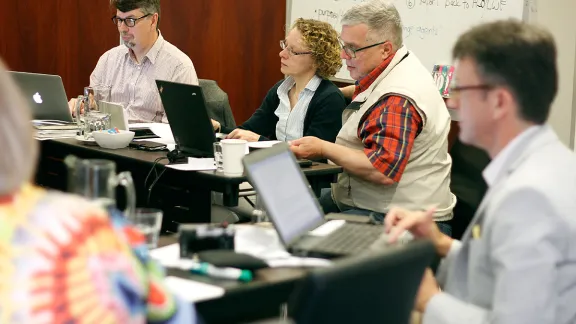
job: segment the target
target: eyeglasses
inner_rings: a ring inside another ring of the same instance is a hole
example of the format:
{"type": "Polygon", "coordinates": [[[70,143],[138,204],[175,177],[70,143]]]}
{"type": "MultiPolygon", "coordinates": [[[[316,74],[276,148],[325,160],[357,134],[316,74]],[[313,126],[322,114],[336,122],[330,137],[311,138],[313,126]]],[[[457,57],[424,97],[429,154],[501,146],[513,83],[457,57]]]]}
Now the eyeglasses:
{"type": "Polygon", "coordinates": [[[351,58],[356,58],[356,53],[373,47],[386,43],[386,41],[380,42],[370,45],[356,49],[349,45],[347,45],[340,39],[339,41],[342,48],[347,56],[351,58]]]}
{"type": "Polygon", "coordinates": [[[477,84],[479,85],[458,86],[454,86],[449,88],[449,94],[451,98],[457,97],[460,93],[464,91],[477,90],[484,90],[484,91],[493,89],[497,86],[490,84],[477,84]]]}
{"type": "Polygon", "coordinates": [[[146,17],[150,16],[152,14],[147,14],[138,18],[120,18],[116,16],[115,16],[111,18],[113,22],[117,27],[121,27],[122,22],[123,23],[128,27],[134,27],[137,21],[146,17]]]}
{"type": "Polygon", "coordinates": [[[296,52],[291,49],[293,48],[288,47],[286,44],[285,40],[280,40],[280,46],[282,50],[286,49],[290,55],[291,56],[298,55],[302,55],[311,54],[313,53],[312,51],[302,52],[296,52]]]}

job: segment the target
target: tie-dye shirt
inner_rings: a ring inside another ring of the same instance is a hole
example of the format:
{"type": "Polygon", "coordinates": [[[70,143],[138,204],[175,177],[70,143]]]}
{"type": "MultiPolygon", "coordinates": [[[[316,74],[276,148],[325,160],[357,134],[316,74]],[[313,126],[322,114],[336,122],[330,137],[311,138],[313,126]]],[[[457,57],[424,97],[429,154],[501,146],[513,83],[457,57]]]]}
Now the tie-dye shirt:
{"type": "Polygon", "coordinates": [[[195,317],[193,305],[182,303],[169,293],[163,283],[163,272],[149,257],[143,236],[127,225],[120,213],[106,211],[83,199],[62,193],[46,191],[32,186],[25,186],[16,195],[0,198],[0,323],[160,323],[194,323],[195,317]]]}

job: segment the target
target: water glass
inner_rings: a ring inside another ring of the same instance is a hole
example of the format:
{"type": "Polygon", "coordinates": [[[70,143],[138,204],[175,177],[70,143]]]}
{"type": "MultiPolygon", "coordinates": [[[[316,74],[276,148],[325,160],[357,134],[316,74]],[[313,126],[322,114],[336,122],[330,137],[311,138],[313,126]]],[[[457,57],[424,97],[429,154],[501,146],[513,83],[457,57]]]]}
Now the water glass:
{"type": "Polygon", "coordinates": [[[214,153],[215,165],[217,169],[219,172],[223,171],[223,159],[222,146],[220,142],[215,142],[213,143],[214,153]]]}
{"type": "Polygon", "coordinates": [[[97,85],[93,87],[94,97],[94,102],[95,100],[98,105],[101,101],[103,101],[109,102],[111,99],[111,87],[106,85],[97,85]]]}
{"type": "Polygon", "coordinates": [[[101,101],[110,101],[111,97],[111,86],[103,85],[96,85],[91,87],[85,87],[84,90],[85,103],[89,103],[90,110],[99,110],[99,105],[101,101]]]}
{"type": "Polygon", "coordinates": [[[111,129],[111,115],[108,113],[104,113],[95,111],[91,111],[85,113],[84,120],[84,126],[82,130],[84,135],[84,139],[88,139],[92,138],[92,132],[97,131],[111,129]]]}
{"type": "Polygon", "coordinates": [[[257,194],[256,193],[254,209],[252,213],[251,219],[252,223],[268,222],[269,221],[267,213],[264,205],[262,201],[261,202],[261,197],[257,194]]]}
{"type": "MultiPolygon", "coordinates": [[[[81,132],[83,131],[83,126],[82,122],[84,118],[85,114],[85,112],[83,109],[84,96],[82,95],[81,95],[77,97],[75,108],[75,116],[77,124],[81,132]]],[[[82,135],[82,133],[79,134],[82,135]]]]}
{"type": "Polygon", "coordinates": [[[135,227],[145,236],[146,244],[149,249],[153,249],[157,247],[159,235],[161,230],[163,214],[161,210],[157,209],[147,208],[138,208],[134,211],[132,219],[135,227]]]}

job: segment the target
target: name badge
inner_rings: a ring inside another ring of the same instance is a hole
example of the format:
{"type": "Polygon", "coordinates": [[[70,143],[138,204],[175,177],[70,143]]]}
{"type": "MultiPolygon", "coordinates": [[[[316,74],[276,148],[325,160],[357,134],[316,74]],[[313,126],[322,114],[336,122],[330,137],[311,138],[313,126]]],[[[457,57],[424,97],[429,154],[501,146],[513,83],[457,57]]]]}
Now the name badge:
{"type": "Polygon", "coordinates": [[[472,229],[472,237],[475,239],[479,239],[481,236],[481,229],[479,224],[475,224],[472,229]]]}

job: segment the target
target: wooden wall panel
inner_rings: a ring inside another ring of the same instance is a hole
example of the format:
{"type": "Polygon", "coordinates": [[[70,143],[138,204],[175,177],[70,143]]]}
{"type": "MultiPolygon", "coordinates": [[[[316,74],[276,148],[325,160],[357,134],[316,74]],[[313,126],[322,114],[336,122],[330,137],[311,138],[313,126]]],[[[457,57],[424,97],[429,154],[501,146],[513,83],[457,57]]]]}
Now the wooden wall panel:
{"type": "Polygon", "coordinates": [[[71,97],[81,93],[83,87],[89,83],[89,76],[96,63],[99,56],[106,50],[118,44],[118,38],[117,31],[110,21],[111,14],[109,9],[107,0],[93,0],[89,1],[71,0],[50,0],[44,1],[22,0],[15,1],[0,0],[0,22],[1,26],[0,31],[1,44],[0,54],[12,70],[52,74],[57,74],[62,77],[68,96],[71,97]]]}
{"type": "MultiPolygon", "coordinates": [[[[228,94],[237,123],[245,121],[258,106],[269,88],[281,78],[278,54],[279,50],[278,41],[284,37],[285,11],[285,0],[163,0],[161,4],[162,15],[160,28],[165,38],[189,55],[193,61],[200,78],[216,80],[228,94]]],[[[118,44],[118,32],[109,19],[112,15],[107,0],[0,0],[0,55],[13,70],[62,75],[68,97],[76,96],[89,81],[89,76],[101,54],[118,44]]]]}
{"type": "Polygon", "coordinates": [[[221,88],[228,93],[237,124],[248,119],[261,102],[269,88],[282,78],[278,54],[280,50],[278,41],[284,37],[286,5],[284,0],[172,0],[163,2],[160,28],[165,38],[181,49],[191,57],[200,78],[216,80],[221,88]]]}

